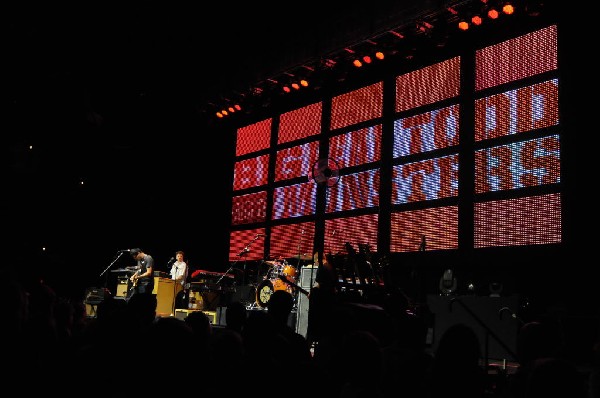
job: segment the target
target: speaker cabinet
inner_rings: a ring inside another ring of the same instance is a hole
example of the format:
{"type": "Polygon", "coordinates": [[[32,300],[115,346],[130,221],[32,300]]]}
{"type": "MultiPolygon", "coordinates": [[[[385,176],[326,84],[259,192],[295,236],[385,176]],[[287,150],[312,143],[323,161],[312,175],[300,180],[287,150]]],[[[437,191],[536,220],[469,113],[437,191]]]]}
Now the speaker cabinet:
{"type": "MultiPolygon", "coordinates": [[[[295,330],[306,338],[307,337],[309,305],[309,300],[307,296],[300,292],[298,295],[298,303],[296,315],[295,330]]],[[[309,291],[316,275],[317,268],[308,266],[306,267],[302,267],[300,274],[299,286],[308,291],[309,291]]]]}
{"type": "Polygon", "coordinates": [[[128,286],[125,282],[125,284],[118,283],[116,287],[116,292],[115,296],[118,297],[126,297],[127,295],[128,290],[128,286]]]}
{"type": "Polygon", "coordinates": [[[174,301],[177,293],[183,289],[180,283],[176,283],[174,280],[160,277],[154,277],[154,288],[152,293],[156,295],[157,299],[156,316],[169,316],[173,314],[174,301]]]}

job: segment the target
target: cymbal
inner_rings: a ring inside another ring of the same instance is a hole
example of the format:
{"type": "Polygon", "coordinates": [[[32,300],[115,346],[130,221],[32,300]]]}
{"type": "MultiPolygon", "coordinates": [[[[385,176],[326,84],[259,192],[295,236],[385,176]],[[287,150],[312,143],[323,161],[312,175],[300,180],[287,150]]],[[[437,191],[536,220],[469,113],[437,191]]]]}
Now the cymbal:
{"type": "Polygon", "coordinates": [[[281,265],[281,262],[269,260],[267,261],[265,261],[263,262],[272,266],[281,265]]]}
{"type": "Polygon", "coordinates": [[[292,259],[298,260],[309,261],[313,259],[312,255],[304,254],[299,254],[301,255],[296,255],[291,258],[292,259]]]}

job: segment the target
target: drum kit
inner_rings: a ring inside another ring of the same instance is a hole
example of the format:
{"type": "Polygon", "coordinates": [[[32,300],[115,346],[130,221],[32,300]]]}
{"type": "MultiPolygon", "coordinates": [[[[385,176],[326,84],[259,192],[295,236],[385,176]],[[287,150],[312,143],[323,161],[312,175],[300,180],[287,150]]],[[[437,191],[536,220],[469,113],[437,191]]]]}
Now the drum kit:
{"type": "Polygon", "coordinates": [[[285,260],[280,260],[276,261],[265,261],[270,267],[263,279],[258,285],[256,289],[256,305],[261,308],[266,308],[270,299],[270,297],[276,290],[285,290],[295,296],[293,286],[295,285],[298,275],[298,270],[292,265],[285,260]],[[287,280],[291,283],[286,283],[287,280]]]}

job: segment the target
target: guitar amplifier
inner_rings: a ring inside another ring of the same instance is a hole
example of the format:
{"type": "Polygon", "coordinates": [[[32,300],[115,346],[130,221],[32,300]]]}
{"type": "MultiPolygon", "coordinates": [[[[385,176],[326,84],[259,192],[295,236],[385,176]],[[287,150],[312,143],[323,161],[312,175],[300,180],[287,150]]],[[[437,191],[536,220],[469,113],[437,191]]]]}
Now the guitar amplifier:
{"type": "Polygon", "coordinates": [[[100,304],[105,298],[107,294],[107,291],[103,288],[96,288],[92,287],[87,289],[85,295],[84,303],[86,304],[95,305],[100,304]]]}

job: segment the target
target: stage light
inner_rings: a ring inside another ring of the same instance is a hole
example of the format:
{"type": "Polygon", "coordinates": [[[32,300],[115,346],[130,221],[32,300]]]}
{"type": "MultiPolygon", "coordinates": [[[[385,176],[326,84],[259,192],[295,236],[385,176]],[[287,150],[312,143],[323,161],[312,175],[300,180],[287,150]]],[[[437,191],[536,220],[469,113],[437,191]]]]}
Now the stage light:
{"type": "Polygon", "coordinates": [[[506,3],[502,8],[503,13],[509,15],[510,15],[514,13],[514,8],[511,3],[506,3]]]}
{"type": "Polygon", "coordinates": [[[483,21],[481,17],[478,15],[474,15],[471,19],[471,21],[474,25],[479,26],[481,25],[483,21]]]}
{"type": "Polygon", "coordinates": [[[300,88],[299,84],[294,82],[295,83],[290,84],[292,85],[290,86],[296,90],[298,90],[300,88]]]}
{"type": "Polygon", "coordinates": [[[353,61],[353,65],[358,68],[362,67],[362,62],[360,60],[356,59],[353,61]]]}
{"type": "Polygon", "coordinates": [[[304,87],[308,87],[309,84],[307,80],[303,79],[301,80],[300,81],[300,85],[304,87]]]}
{"type": "Polygon", "coordinates": [[[465,21],[463,20],[458,23],[458,28],[463,31],[465,31],[469,29],[469,24],[465,21]]]}
{"type": "Polygon", "coordinates": [[[380,60],[383,60],[385,57],[384,53],[380,51],[379,51],[375,53],[375,57],[380,60]]]}
{"type": "Polygon", "coordinates": [[[500,16],[499,15],[498,11],[492,8],[488,10],[487,15],[490,19],[496,19],[500,16]]]}
{"type": "Polygon", "coordinates": [[[366,64],[370,64],[372,61],[371,57],[368,55],[363,56],[363,60],[366,64]]]}
{"type": "Polygon", "coordinates": [[[284,87],[282,88],[284,92],[288,93],[291,92],[290,86],[289,88],[286,84],[286,86],[282,86],[284,87]]]}

